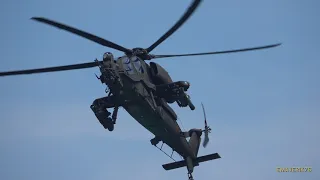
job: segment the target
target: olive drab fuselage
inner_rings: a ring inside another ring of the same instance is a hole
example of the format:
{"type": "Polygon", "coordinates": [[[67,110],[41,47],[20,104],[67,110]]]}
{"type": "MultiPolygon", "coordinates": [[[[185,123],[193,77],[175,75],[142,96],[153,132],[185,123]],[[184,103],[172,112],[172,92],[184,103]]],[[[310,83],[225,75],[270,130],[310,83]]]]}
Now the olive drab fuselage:
{"type": "MultiPolygon", "coordinates": [[[[109,63],[115,63],[116,69],[118,70],[121,83],[120,93],[121,105],[133,118],[162,141],[168,145],[182,156],[186,157],[187,156],[196,157],[196,156],[189,147],[187,140],[182,136],[180,136],[181,130],[177,122],[177,116],[168,104],[162,99],[156,96],[156,85],[151,81],[153,80],[150,66],[146,62],[135,56],[130,57],[124,56],[119,58],[115,61],[109,63]]],[[[108,85],[112,93],[112,86],[108,85]]]]}

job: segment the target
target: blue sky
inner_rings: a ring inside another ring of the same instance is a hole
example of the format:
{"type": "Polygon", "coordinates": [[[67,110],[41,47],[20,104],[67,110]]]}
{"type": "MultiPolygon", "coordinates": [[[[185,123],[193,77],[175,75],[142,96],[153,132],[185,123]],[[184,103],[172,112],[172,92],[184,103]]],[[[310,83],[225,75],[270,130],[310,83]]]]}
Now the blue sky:
{"type": "MultiPolygon", "coordinates": [[[[320,63],[318,54],[320,47],[320,28],[318,20],[320,2],[315,0],[268,0],[235,0],[213,1],[205,0],[194,15],[181,29],[152,52],[160,54],[202,52],[246,47],[283,42],[281,47],[262,51],[212,56],[164,59],[156,61],[169,70],[173,80],[187,80],[192,84],[189,93],[198,109],[193,111],[173,105],[185,129],[203,126],[201,102],[206,106],[208,120],[212,128],[211,141],[206,149],[201,148],[199,153],[203,155],[219,151],[222,159],[201,164],[194,172],[195,179],[275,179],[282,180],[319,179],[320,148],[318,131],[320,116],[320,63]],[[291,167],[294,166],[313,166],[313,173],[276,173],[276,167],[291,167]]],[[[119,114],[119,118],[114,132],[110,133],[102,128],[89,107],[94,99],[104,96],[104,87],[94,76],[98,69],[82,70],[47,74],[9,77],[0,77],[0,179],[24,180],[89,179],[97,180],[114,179],[187,179],[186,168],[166,172],[160,165],[171,161],[165,155],[150,145],[149,140],[154,136],[144,129],[122,109],[119,114]]],[[[117,0],[68,1],[12,0],[2,0],[0,8],[1,36],[1,51],[0,71],[43,67],[88,62],[101,57],[104,52],[109,51],[117,55],[122,54],[66,32],[29,20],[32,16],[43,16],[74,26],[110,40],[129,48],[137,47],[147,47],[160,37],[182,14],[191,1],[174,2],[169,0],[157,1],[137,0],[133,1],[117,0]]]]}

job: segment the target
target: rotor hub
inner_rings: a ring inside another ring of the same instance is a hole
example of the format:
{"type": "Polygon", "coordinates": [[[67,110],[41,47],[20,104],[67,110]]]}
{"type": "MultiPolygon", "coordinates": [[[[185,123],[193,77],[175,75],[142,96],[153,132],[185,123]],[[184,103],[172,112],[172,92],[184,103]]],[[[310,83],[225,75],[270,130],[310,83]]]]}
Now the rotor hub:
{"type": "Polygon", "coordinates": [[[151,60],[153,56],[149,54],[147,50],[143,48],[139,48],[139,47],[137,48],[133,48],[132,51],[133,51],[132,55],[137,56],[144,60],[151,60]]]}

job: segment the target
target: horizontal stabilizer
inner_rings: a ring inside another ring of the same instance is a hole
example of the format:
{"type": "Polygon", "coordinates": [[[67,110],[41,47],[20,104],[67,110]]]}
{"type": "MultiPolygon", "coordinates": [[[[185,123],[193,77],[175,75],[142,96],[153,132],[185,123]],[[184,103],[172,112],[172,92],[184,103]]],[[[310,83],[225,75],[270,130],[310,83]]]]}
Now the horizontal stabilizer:
{"type": "Polygon", "coordinates": [[[173,162],[175,163],[170,163],[162,165],[165,170],[170,170],[180,168],[186,166],[186,164],[185,160],[181,160],[183,161],[173,162]]]}
{"type": "Polygon", "coordinates": [[[217,153],[213,153],[215,154],[211,154],[199,157],[196,159],[196,162],[200,163],[203,162],[212,160],[221,158],[219,154],[217,153]]]}
{"type": "MultiPolygon", "coordinates": [[[[217,153],[213,153],[215,154],[211,154],[199,157],[194,161],[195,166],[197,166],[199,163],[212,160],[221,158],[219,154],[217,153]]],[[[176,162],[175,162],[162,165],[165,170],[170,170],[179,168],[187,166],[186,165],[186,161],[184,160],[176,162]]]]}

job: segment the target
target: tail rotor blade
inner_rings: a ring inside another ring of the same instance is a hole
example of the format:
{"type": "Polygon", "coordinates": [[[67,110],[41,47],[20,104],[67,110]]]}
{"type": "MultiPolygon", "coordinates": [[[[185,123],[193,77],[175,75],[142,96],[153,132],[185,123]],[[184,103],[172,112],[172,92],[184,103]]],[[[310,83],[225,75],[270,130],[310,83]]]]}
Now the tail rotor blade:
{"type": "Polygon", "coordinates": [[[201,103],[203,111],[205,123],[205,126],[207,126],[206,116],[205,109],[203,103],[201,103]]]}
{"type": "Polygon", "coordinates": [[[207,124],[205,109],[203,103],[201,103],[203,111],[204,117],[205,129],[203,130],[205,137],[204,136],[203,147],[205,148],[209,142],[209,134],[211,131],[211,129],[207,124]]]}
{"type": "Polygon", "coordinates": [[[207,144],[208,144],[209,140],[208,132],[206,131],[205,130],[205,135],[203,143],[203,147],[206,148],[207,144]]]}

